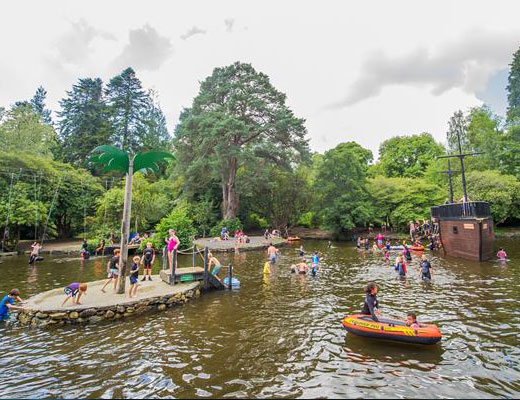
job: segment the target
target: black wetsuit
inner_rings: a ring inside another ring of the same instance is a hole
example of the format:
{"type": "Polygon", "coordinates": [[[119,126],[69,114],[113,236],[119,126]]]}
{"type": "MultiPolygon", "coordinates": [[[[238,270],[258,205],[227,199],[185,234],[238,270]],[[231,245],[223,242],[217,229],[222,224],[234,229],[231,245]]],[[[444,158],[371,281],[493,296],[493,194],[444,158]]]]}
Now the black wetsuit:
{"type": "Polygon", "coordinates": [[[367,293],[365,300],[365,302],[361,311],[361,314],[366,315],[371,315],[373,320],[377,322],[378,322],[378,319],[375,313],[375,310],[380,308],[379,307],[377,297],[376,295],[368,294],[367,293]]]}
{"type": "Polygon", "coordinates": [[[423,261],[422,260],[420,264],[422,275],[422,279],[426,279],[431,280],[431,273],[430,271],[432,267],[431,268],[431,263],[427,260],[423,261]]]}

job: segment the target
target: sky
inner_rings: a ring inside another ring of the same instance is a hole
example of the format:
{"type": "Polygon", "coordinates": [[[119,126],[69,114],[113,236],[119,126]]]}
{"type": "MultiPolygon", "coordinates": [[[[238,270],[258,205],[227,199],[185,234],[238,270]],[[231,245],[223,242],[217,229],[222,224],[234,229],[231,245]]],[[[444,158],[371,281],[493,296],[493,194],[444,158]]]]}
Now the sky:
{"type": "Polygon", "coordinates": [[[4,2],[0,16],[0,106],[8,106],[18,100],[30,99],[38,86],[43,85],[48,93],[48,106],[55,111],[59,109],[59,101],[80,77],[101,77],[105,83],[128,66],[134,67],[145,88],[156,90],[170,130],[176,125],[182,108],[190,106],[199,89],[199,84],[216,68],[238,61],[251,63],[256,70],[267,74],[276,88],[287,94],[287,102],[296,115],[305,119],[311,150],[323,152],[345,141],[355,141],[376,153],[381,142],[395,135],[407,135],[429,132],[439,141],[444,141],[448,118],[456,111],[487,103],[498,115],[505,112],[507,75],[513,52],[520,48],[519,1],[367,1],[363,2],[345,1],[155,1],[31,1],[4,2]]]}

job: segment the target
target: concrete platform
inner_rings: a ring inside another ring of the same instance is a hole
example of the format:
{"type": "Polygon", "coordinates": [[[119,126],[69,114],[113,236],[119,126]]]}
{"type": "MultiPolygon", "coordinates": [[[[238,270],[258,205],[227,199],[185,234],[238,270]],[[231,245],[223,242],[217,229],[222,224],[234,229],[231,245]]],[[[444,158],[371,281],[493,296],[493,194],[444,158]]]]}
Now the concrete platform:
{"type": "Polygon", "coordinates": [[[22,325],[43,326],[58,324],[63,325],[69,323],[73,324],[80,323],[90,323],[121,318],[147,311],[162,311],[176,304],[188,302],[191,298],[200,297],[200,282],[179,283],[175,285],[169,285],[161,280],[159,275],[152,275],[152,281],[139,282],[141,285],[138,290],[136,298],[128,298],[128,285],[125,294],[114,294],[111,286],[107,286],[105,294],[100,290],[105,280],[89,282],[86,294],[81,299],[81,305],[72,305],[70,301],[63,308],[61,304],[65,298],[63,288],[55,289],[41,293],[30,298],[24,303],[24,310],[18,314],[18,320],[22,325]]]}
{"type": "Polygon", "coordinates": [[[202,249],[207,246],[211,252],[223,252],[234,251],[237,246],[239,251],[258,250],[267,249],[270,243],[278,247],[286,246],[289,242],[283,238],[274,238],[267,240],[262,236],[249,236],[250,243],[245,243],[237,244],[235,238],[230,238],[230,240],[224,241],[215,240],[215,238],[208,238],[196,239],[193,243],[200,249],[202,249]]]}

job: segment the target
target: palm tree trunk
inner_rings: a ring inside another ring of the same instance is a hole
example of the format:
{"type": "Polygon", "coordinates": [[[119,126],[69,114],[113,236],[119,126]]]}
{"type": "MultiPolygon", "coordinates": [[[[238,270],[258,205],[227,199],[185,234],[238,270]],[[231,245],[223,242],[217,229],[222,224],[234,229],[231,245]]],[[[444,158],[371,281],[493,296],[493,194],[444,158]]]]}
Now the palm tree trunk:
{"type": "Polygon", "coordinates": [[[126,273],[127,269],[128,245],[131,213],[132,191],[133,165],[133,157],[129,156],[129,163],[128,172],[126,177],[123,216],[121,232],[121,244],[120,248],[121,250],[119,263],[120,269],[120,277],[117,292],[119,294],[125,294],[126,273]]]}

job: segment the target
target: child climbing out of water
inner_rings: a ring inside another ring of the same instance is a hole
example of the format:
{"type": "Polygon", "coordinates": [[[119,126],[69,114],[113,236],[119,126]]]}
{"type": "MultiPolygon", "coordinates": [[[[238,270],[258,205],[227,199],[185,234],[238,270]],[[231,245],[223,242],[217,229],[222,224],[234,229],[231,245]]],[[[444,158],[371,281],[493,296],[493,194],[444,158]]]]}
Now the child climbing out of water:
{"type": "Polygon", "coordinates": [[[155,251],[152,247],[152,242],[147,242],[145,250],[144,248],[143,254],[142,263],[144,263],[144,270],[143,277],[140,281],[145,281],[147,276],[149,281],[151,281],[152,280],[151,275],[152,266],[155,260],[155,251]]]}
{"type": "Polygon", "coordinates": [[[140,257],[138,256],[134,256],[133,259],[133,263],[130,270],[130,274],[129,277],[130,281],[129,298],[136,297],[137,297],[136,293],[139,285],[138,283],[139,265],[140,257]]]}
{"type": "Polygon", "coordinates": [[[112,281],[114,282],[114,292],[115,292],[119,278],[119,263],[120,249],[115,249],[113,257],[109,260],[107,264],[107,268],[108,278],[101,290],[105,294],[105,289],[108,284],[112,281]]]}
{"type": "Polygon", "coordinates": [[[365,299],[363,307],[360,313],[364,315],[369,315],[372,317],[373,321],[378,322],[378,318],[380,314],[379,306],[377,298],[378,288],[375,283],[371,282],[366,286],[365,291],[365,299]]]}
{"type": "Polygon", "coordinates": [[[394,269],[399,272],[398,273],[398,274],[403,277],[406,275],[407,271],[406,265],[404,262],[404,261],[401,256],[397,256],[394,269]]]}
{"type": "Polygon", "coordinates": [[[79,301],[82,295],[86,295],[87,287],[87,283],[72,283],[66,287],[65,286],[64,292],[66,296],[65,300],[62,302],[62,308],[68,300],[72,298],[72,305],[81,305],[80,301],[79,301]]]}
{"type": "Polygon", "coordinates": [[[9,312],[12,310],[20,310],[24,308],[16,305],[15,307],[14,302],[17,301],[22,302],[22,300],[19,296],[21,292],[17,289],[12,289],[9,294],[4,296],[0,303],[0,321],[6,320],[9,316],[9,312]]]}
{"type": "Polygon", "coordinates": [[[214,276],[218,276],[219,273],[221,269],[221,264],[217,258],[213,256],[211,252],[209,252],[208,255],[208,270],[212,272],[210,273],[214,276]]]}
{"type": "Polygon", "coordinates": [[[416,314],[412,312],[408,312],[407,315],[407,322],[406,324],[408,327],[417,328],[419,327],[419,323],[417,322],[417,318],[416,314]]]}
{"type": "Polygon", "coordinates": [[[505,261],[507,258],[507,254],[504,250],[503,248],[500,248],[497,254],[497,256],[501,261],[505,261]]]}

